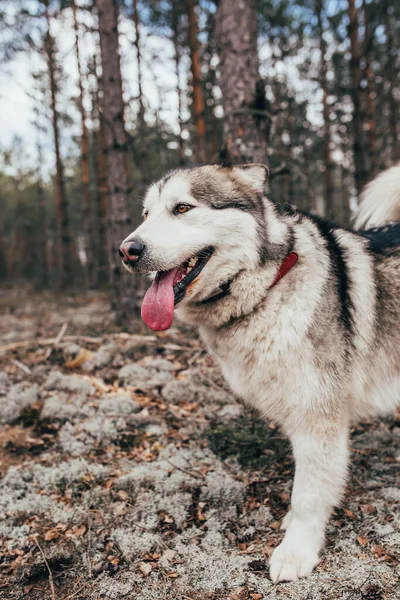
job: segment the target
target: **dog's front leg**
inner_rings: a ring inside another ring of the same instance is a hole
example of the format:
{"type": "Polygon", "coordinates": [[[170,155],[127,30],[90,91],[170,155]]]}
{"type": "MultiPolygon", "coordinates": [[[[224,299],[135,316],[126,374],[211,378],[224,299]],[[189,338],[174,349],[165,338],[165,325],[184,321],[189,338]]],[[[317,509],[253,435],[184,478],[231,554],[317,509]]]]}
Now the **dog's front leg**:
{"type": "Polygon", "coordinates": [[[296,465],[295,476],[291,502],[292,506],[289,519],[286,519],[287,528],[283,541],[273,552],[270,563],[270,575],[273,582],[290,581],[309,575],[319,561],[319,553],[324,543],[325,527],[333,507],[337,504],[340,499],[346,478],[348,457],[348,428],[345,424],[338,428],[337,424],[326,427],[326,423],[324,427],[313,427],[308,434],[295,434],[291,436],[296,465]]]}

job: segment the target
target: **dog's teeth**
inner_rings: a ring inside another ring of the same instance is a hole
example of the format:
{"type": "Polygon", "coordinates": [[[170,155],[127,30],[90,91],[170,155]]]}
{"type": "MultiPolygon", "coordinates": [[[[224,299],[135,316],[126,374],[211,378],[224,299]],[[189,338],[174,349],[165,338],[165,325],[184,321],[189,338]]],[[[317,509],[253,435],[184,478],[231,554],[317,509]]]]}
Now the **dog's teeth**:
{"type": "Polygon", "coordinates": [[[194,258],[194,257],[190,259],[188,264],[189,266],[189,267],[193,268],[195,265],[197,261],[197,258],[194,258]]]}

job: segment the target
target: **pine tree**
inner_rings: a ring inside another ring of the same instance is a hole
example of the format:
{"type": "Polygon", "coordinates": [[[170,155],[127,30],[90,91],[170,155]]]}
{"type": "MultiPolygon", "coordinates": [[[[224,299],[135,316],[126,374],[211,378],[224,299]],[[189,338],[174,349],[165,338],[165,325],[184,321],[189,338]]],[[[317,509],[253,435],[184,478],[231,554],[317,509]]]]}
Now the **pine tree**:
{"type": "Polygon", "coordinates": [[[120,324],[128,324],[134,314],[136,303],[132,296],[128,277],[124,272],[118,252],[119,245],[132,229],[132,221],[129,215],[127,205],[128,183],[128,144],[124,118],[124,104],[122,94],[118,24],[118,12],[116,0],[97,0],[96,4],[98,13],[98,17],[103,85],[102,116],[104,122],[105,144],[107,160],[107,176],[109,200],[109,229],[108,233],[110,269],[110,279],[113,295],[113,308],[120,324]]]}
{"type": "Polygon", "coordinates": [[[224,118],[224,146],[221,157],[225,162],[241,163],[248,162],[267,163],[266,102],[264,84],[259,74],[259,63],[257,43],[258,26],[256,4],[255,0],[220,0],[215,17],[215,31],[219,57],[220,83],[223,98],[224,118]]]}
{"type": "Polygon", "coordinates": [[[82,200],[83,198],[83,219],[85,235],[85,245],[87,276],[89,282],[93,285],[94,267],[93,243],[91,209],[90,184],[89,153],[89,140],[87,124],[86,125],[85,95],[83,81],[81,52],[80,51],[79,26],[77,12],[76,0],[72,0],[72,8],[75,38],[75,51],[77,68],[79,93],[78,104],[81,121],[81,134],[80,138],[81,156],[82,200]]]}
{"type": "Polygon", "coordinates": [[[73,284],[74,274],[74,250],[72,242],[70,227],[69,209],[64,172],[64,166],[61,155],[60,144],[60,130],[58,106],[58,90],[57,76],[58,66],[56,60],[56,56],[55,41],[52,35],[51,28],[51,18],[49,8],[49,0],[42,0],[45,10],[45,15],[47,27],[44,43],[44,50],[47,62],[51,103],[52,124],[56,166],[55,189],[57,213],[58,233],[59,237],[58,246],[58,265],[60,273],[59,285],[61,289],[65,289],[73,284]]]}

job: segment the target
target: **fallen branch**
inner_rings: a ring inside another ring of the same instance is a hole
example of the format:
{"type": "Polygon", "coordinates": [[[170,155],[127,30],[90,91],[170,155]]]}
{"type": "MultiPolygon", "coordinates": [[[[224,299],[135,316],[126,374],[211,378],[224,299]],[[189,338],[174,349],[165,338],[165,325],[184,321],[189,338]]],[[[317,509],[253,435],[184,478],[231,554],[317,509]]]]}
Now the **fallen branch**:
{"type": "Polygon", "coordinates": [[[60,329],[58,334],[55,339],[53,346],[47,350],[45,355],[44,360],[47,360],[51,354],[53,350],[57,348],[63,337],[68,327],[68,323],[66,322],[65,322],[60,329]]]}
{"type": "Polygon", "coordinates": [[[32,371],[25,365],[19,361],[18,360],[14,360],[13,362],[15,365],[16,366],[26,374],[28,375],[32,374],[32,371]]]}
{"type": "MultiPolygon", "coordinates": [[[[99,345],[105,341],[105,337],[93,337],[77,335],[62,336],[62,340],[57,341],[57,338],[34,339],[11,343],[0,347],[0,353],[11,352],[25,348],[30,348],[36,346],[48,346],[57,345],[61,342],[78,342],[90,344],[99,345]]],[[[142,341],[148,343],[156,343],[161,347],[173,351],[191,350],[192,346],[187,346],[175,344],[168,342],[163,343],[162,339],[154,336],[139,335],[133,334],[132,336],[119,334],[114,334],[107,336],[111,339],[115,339],[122,338],[127,340],[130,339],[137,342],[142,341]]]]}
{"type": "Polygon", "coordinates": [[[171,461],[168,458],[167,461],[170,465],[188,475],[195,478],[200,478],[205,479],[205,476],[199,472],[198,471],[194,472],[187,469],[181,467],[175,464],[171,461]]]}
{"type": "Polygon", "coordinates": [[[34,537],[34,540],[42,556],[48,571],[49,577],[49,582],[51,593],[52,600],[57,600],[56,595],[53,577],[49,564],[41,547],[36,537],[34,537]]]}
{"type": "MultiPolygon", "coordinates": [[[[11,352],[20,349],[24,348],[28,348],[36,346],[43,346],[54,345],[57,339],[58,338],[48,338],[46,339],[36,339],[25,341],[17,342],[5,345],[0,347],[0,353],[7,352],[11,352]]],[[[91,344],[100,344],[103,342],[103,338],[96,338],[85,336],[75,335],[63,336],[63,342],[74,342],[78,341],[91,344]]]]}

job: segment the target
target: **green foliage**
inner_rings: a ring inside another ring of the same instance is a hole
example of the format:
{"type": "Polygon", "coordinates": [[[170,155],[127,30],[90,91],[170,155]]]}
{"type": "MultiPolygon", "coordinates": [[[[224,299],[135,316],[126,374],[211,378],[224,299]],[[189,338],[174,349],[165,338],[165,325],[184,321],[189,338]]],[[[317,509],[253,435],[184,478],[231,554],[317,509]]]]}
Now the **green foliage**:
{"type": "Polygon", "coordinates": [[[236,458],[243,467],[258,469],[271,465],[271,458],[278,461],[283,454],[287,454],[287,445],[283,439],[277,435],[276,430],[271,428],[268,423],[264,422],[256,412],[247,411],[237,419],[224,422],[216,421],[211,424],[204,434],[208,440],[211,449],[223,460],[227,458],[236,458]]]}
{"type": "MultiPolygon", "coordinates": [[[[286,164],[290,172],[271,180],[272,195],[277,200],[324,212],[324,146],[320,76],[319,32],[316,15],[316,0],[257,0],[259,23],[260,70],[264,83],[269,116],[268,159],[274,172],[286,164]]],[[[187,3],[183,0],[138,0],[142,53],[144,122],[138,119],[138,99],[125,80],[126,89],[130,180],[129,209],[135,223],[140,217],[141,200],[147,186],[171,168],[193,165],[195,152],[187,13],[187,3]],[[176,51],[180,57],[181,127],[184,136],[170,117],[176,113],[177,83],[175,59],[176,51]],[[153,40],[165,40],[165,55],[154,49],[153,40]],[[170,70],[161,83],[157,78],[160,68],[170,70]],[[158,106],[153,98],[158,94],[158,106]]],[[[53,160],[47,160],[52,172],[42,168],[42,157],[26,156],[24,140],[15,139],[8,147],[3,147],[0,165],[0,276],[39,278],[43,261],[38,248],[46,231],[50,270],[54,279],[58,272],[54,255],[58,237],[56,217],[53,160]],[[43,190],[47,226],[42,229],[43,212],[38,199],[43,190]],[[15,258],[22,248],[26,249],[24,262],[15,258]]],[[[359,7],[359,18],[363,99],[364,110],[368,99],[364,60],[368,56],[372,74],[372,89],[377,146],[373,173],[392,164],[396,154],[396,137],[393,131],[393,112],[399,88],[399,62],[394,41],[400,37],[400,3],[371,0],[359,7]],[[363,5],[372,37],[365,42],[363,5]]],[[[353,130],[347,0],[323,1],[322,16],[327,52],[329,120],[333,161],[334,198],[337,218],[341,218],[348,199],[354,196],[354,134],[353,130]]],[[[61,154],[64,162],[72,235],[77,250],[81,255],[86,242],[81,180],[79,95],[75,80],[63,64],[73,56],[73,47],[65,49],[58,34],[68,32],[73,40],[71,0],[49,0],[51,22],[57,42],[55,71],[58,96],[57,112],[61,133],[61,154]]],[[[47,65],[43,50],[46,25],[44,0],[3,0],[0,7],[0,61],[10,70],[17,55],[30,52],[34,57],[34,84],[27,85],[34,104],[32,117],[40,143],[48,150],[53,147],[47,65]]],[[[91,227],[95,229],[98,216],[100,136],[98,99],[101,95],[100,64],[97,56],[97,77],[93,56],[96,51],[96,13],[90,0],[77,0],[80,32],[89,145],[91,207],[89,213],[91,227]]],[[[205,112],[207,153],[210,160],[216,160],[223,140],[222,100],[219,88],[219,68],[214,33],[214,21],[217,1],[198,0],[197,7],[205,112]]],[[[122,64],[128,73],[136,68],[132,11],[133,0],[119,0],[122,64]]]]}

